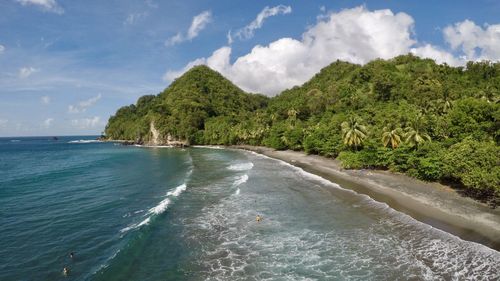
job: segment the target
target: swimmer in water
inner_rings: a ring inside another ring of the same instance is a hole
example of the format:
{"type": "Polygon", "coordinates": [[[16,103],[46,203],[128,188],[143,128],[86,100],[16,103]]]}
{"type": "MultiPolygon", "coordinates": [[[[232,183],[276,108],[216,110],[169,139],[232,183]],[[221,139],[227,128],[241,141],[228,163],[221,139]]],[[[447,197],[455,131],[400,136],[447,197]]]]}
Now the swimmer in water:
{"type": "Polygon", "coordinates": [[[74,257],[74,252],[71,252],[69,255],[69,256],[72,260],[74,257]]]}
{"type": "Polygon", "coordinates": [[[258,222],[262,221],[262,217],[259,215],[257,215],[256,220],[258,222]]]}
{"type": "Polygon", "coordinates": [[[68,276],[69,274],[69,269],[66,267],[64,267],[63,270],[63,274],[64,276],[68,276]]]}

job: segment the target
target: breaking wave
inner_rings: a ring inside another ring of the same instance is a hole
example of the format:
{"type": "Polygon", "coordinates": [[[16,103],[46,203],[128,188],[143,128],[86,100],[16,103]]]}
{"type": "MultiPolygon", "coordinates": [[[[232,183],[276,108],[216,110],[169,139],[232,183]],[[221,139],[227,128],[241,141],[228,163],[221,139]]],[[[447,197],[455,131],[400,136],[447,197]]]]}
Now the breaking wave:
{"type": "Polygon", "coordinates": [[[72,140],[67,142],[70,143],[76,143],[80,144],[93,143],[100,143],[104,141],[98,140],[85,140],[81,139],[83,140],[72,140]]]}
{"type": "Polygon", "coordinates": [[[172,203],[172,197],[178,197],[181,193],[187,189],[187,185],[185,183],[178,186],[172,191],[167,192],[166,198],[161,201],[155,206],[149,209],[147,213],[143,215],[148,217],[139,223],[133,224],[124,228],[119,232],[126,232],[132,229],[136,229],[142,227],[140,226],[148,225],[153,217],[161,214],[167,210],[169,205],[172,203]]]}

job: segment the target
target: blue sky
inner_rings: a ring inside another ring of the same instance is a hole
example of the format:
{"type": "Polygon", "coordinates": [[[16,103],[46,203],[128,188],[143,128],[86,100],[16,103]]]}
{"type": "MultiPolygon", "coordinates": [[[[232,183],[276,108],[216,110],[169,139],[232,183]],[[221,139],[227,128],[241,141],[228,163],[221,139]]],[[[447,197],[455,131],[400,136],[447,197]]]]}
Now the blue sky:
{"type": "Polygon", "coordinates": [[[133,103],[141,95],[159,93],[174,79],[193,65],[206,64],[220,72],[247,91],[264,93],[272,96],[284,89],[304,82],[320,69],[336,59],[341,59],[361,64],[377,57],[389,58],[399,54],[411,52],[417,55],[454,65],[463,65],[466,60],[500,60],[500,1],[489,0],[477,1],[246,1],[226,0],[222,1],[98,0],[5,0],[0,2],[0,136],[100,134],[108,118],[121,106],[133,103]]]}

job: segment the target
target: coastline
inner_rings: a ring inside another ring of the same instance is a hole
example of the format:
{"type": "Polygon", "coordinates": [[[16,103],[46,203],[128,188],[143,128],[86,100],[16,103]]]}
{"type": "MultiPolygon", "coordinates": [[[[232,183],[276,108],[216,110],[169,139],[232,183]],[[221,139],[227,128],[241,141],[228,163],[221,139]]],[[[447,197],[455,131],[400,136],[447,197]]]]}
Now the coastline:
{"type": "Polygon", "coordinates": [[[386,171],[374,170],[347,170],[342,168],[338,160],[296,151],[280,151],[269,148],[245,145],[230,146],[230,148],[250,151],[283,161],[338,184],[345,188],[367,195],[377,201],[385,203],[395,210],[402,212],[422,222],[466,240],[482,244],[500,252],[500,209],[491,209],[487,205],[460,195],[454,190],[447,186],[437,183],[424,182],[407,176],[386,171]]]}

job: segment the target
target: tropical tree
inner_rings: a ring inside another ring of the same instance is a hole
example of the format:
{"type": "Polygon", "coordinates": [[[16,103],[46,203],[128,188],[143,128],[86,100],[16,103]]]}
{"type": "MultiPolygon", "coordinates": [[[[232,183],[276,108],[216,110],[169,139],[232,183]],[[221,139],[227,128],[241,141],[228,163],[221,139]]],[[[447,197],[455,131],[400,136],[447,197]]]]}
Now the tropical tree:
{"type": "Polygon", "coordinates": [[[342,135],[344,143],[345,144],[351,147],[357,148],[358,146],[362,145],[363,140],[367,137],[367,130],[365,126],[360,123],[362,121],[358,118],[354,117],[350,117],[347,121],[344,121],[341,125],[342,135]]]}
{"type": "Polygon", "coordinates": [[[390,144],[393,149],[397,148],[400,144],[401,143],[404,136],[404,133],[402,129],[393,125],[391,125],[391,126],[383,128],[382,139],[382,140],[384,147],[386,147],[390,144]]]}
{"type": "Polygon", "coordinates": [[[288,119],[289,119],[292,126],[296,126],[295,125],[297,119],[297,115],[299,114],[299,111],[293,108],[287,111],[288,119]]]}
{"type": "Polygon", "coordinates": [[[410,123],[410,125],[405,128],[405,142],[409,145],[413,147],[418,147],[418,145],[426,141],[431,141],[431,137],[426,133],[424,129],[423,116],[422,114],[418,114],[415,119],[413,119],[410,123]]]}

